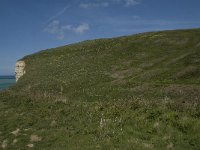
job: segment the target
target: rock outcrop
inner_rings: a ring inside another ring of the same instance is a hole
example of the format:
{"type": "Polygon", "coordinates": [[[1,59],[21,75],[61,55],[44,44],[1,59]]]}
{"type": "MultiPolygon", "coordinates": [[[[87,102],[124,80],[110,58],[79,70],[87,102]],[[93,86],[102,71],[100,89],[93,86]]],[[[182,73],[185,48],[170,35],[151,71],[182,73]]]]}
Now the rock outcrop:
{"type": "Polygon", "coordinates": [[[15,69],[15,71],[16,83],[19,79],[20,78],[26,73],[25,69],[25,65],[26,65],[24,61],[17,61],[16,64],[15,69]]]}

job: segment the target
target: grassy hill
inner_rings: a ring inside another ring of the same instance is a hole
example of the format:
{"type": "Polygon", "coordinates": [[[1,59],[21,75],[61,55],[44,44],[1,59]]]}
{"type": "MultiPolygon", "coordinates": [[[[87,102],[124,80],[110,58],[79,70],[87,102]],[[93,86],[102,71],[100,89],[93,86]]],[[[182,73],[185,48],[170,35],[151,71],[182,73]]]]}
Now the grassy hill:
{"type": "Polygon", "coordinates": [[[21,58],[26,64],[26,74],[19,80],[17,84],[5,92],[0,93],[0,142],[5,148],[12,149],[20,148],[25,149],[32,147],[32,149],[146,149],[200,149],[200,36],[200,29],[192,29],[190,30],[184,30],[153,32],[109,39],[100,39],[87,41],[47,50],[21,58]],[[17,131],[16,135],[12,133],[13,131],[17,131]]]}

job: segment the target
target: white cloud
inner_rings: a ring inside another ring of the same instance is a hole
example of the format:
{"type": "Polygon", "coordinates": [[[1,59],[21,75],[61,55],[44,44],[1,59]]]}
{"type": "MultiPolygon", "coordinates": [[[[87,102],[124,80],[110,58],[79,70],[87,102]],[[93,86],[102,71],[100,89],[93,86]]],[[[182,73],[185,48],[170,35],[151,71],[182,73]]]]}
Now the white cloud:
{"type": "Polygon", "coordinates": [[[45,28],[45,31],[50,33],[53,34],[57,33],[59,29],[59,26],[60,22],[56,20],[53,21],[53,22],[49,24],[47,28],[45,28]]]}
{"type": "Polygon", "coordinates": [[[106,2],[104,1],[105,2],[100,2],[100,0],[96,0],[96,2],[90,3],[82,3],[79,5],[80,7],[85,9],[89,8],[102,7],[108,7],[112,5],[119,4],[123,6],[128,6],[126,7],[133,6],[140,4],[138,1],[139,0],[107,0],[106,2]]]}
{"type": "Polygon", "coordinates": [[[83,34],[85,32],[90,29],[90,28],[89,24],[85,23],[83,23],[78,26],[79,27],[73,28],[75,32],[79,34],[83,34]]]}
{"type": "Polygon", "coordinates": [[[111,0],[111,2],[118,3],[122,1],[123,0],[111,0]]]}
{"type": "Polygon", "coordinates": [[[109,5],[109,3],[108,2],[104,2],[100,3],[96,2],[98,3],[82,3],[79,5],[80,7],[85,9],[89,8],[100,7],[108,7],[109,5]]]}
{"type": "Polygon", "coordinates": [[[67,31],[71,31],[78,34],[82,34],[86,32],[86,31],[90,29],[90,28],[89,24],[85,23],[83,23],[79,25],[76,27],[75,27],[72,25],[66,24],[68,25],[63,25],[59,22],[61,21],[55,20],[51,22],[44,30],[46,32],[50,34],[55,35],[57,39],[62,40],[65,38],[65,34],[67,31]]]}
{"type": "Polygon", "coordinates": [[[114,4],[122,4],[124,6],[129,7],[130,6],[134,6],[139,4],[141,3],[137,1],[139,0],[109,0],[114,4]]]}
{"type": "Polygon", "coordinates": [[[125,6],[134,6],[140,4],[138,1],[134,0],[125,0],[125,6]]]}
{"type": "Polygon", "coordinates": [[[139,4],[141,3],[137,1],[139,0],[110,0],[104,1],[106,0],[101,0],[101,3],[100,0],[96,0],[95,2],[91,3],[82,3],[78,6],[85,9],[91,8],[104,7],[108,7],[112,5],[120,4],[120,5],[128,7],[130,6],[134,6],[139,4]]]}
{"type": "Polygon", "coordinates": [[[141,17],[137,15],[132,16],[132,18],[136,20],[142,19],[141,18],[141,17]]]}
{"type": "Polygon", "coordinates": [[[57,18],[65,13],[68,8],[70,8],[70,6],[65,6],[63,9],[58,12],[53,16],[48,19],[47,22],[49,22],[57,18]]]}
{"type": "Polygon", "coordinates": [[[64,39],[65,35],[65,31],[71,29],[71,26],[69,25],[62,26],[60,23],[60,21],[56,20],[52,21],[44,30],[46,32],[51,34],[56,35],[56,38],[61,40],[64,39]]]}

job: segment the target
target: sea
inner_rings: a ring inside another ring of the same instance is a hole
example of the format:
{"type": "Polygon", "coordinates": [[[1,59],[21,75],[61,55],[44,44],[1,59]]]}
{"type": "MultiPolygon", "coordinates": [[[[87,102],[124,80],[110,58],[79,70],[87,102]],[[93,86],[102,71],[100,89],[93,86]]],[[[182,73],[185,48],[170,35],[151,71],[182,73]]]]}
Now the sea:
{"type": "Polygon", "coordinates": [[[16,83],[15,76],[0,76],[0,90],[3,90],[8,88],[16,83]]]}

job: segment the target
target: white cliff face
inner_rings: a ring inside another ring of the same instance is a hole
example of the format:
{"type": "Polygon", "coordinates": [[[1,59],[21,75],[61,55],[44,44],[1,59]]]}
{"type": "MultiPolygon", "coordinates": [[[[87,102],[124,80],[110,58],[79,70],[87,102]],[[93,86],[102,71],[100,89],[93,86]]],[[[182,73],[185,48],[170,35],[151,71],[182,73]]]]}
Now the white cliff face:
{"type": "Polygon", "coordinates": [[[15,69],[16,83],[19,79],[20,78],[26,73],[25,68],[25,62],[23,61],[17,61],[16,64],[15,69]]]}

